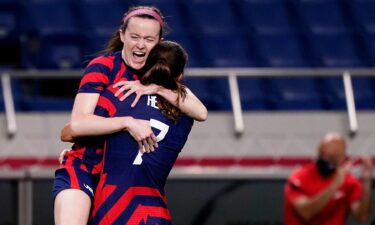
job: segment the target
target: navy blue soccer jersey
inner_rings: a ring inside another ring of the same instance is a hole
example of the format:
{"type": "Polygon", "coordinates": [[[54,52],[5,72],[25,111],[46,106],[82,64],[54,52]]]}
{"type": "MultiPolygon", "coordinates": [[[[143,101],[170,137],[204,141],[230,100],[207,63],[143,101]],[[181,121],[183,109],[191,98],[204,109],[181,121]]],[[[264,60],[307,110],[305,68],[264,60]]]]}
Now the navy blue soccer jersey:
{"type": "Polygon", "coordinates": [[[98,224],[102,225],[107,224],[171,224],[171,217],[167,208],[166,200],[164,192],[164,187],[167,178],[179,154],[187,140],[193,124],[193,119],[184,115],[175,122],[165,117],[156,106],[157,96],[142,96],[136,106],[132,109],[130,106],[135,96],[134,94],[130,96],[123,102],[119,101],[109,89],[102,94],[101,98],[107,98],[106,102],[110,103],[106,108],[114,116],[131,116],[138,119],[150,120],[150,124],[158,140],[158,147],[154,152],[141,155],[138,150],[138,144],[128,132],[118,132],[107,137],[104,156],[104,166],[98,187],[95,194],[94,206],[91,218],[91,224],[98,224]]]}
{"type": "MultiPolygon", "coordinates": [[[[100,94],[107,89],[113,89],[112,85],[117,82],[123,80],[137,80],[138,78],[131,69],[126,66],[121,56],[121,52],[117,52],[101,56],[100,56],[92,60],[85,69],[83,78],[81,80],[78,93],[96,93],[100,94]]],[[[72,149],[66,156],[61,166],[67,168],[79,168],[87,172],[95,174],[100,173],[102,169],[103,150],[104,148],[105,136],[101,137],[94,137],[80,138],[73,144],[72,149]]],[[[94,114],[97,115],[106,117],[111,116],[111,112],[102,109],[101,105],[108,105],[105,98],[99,98],[94,114]]],[[[72,183],[77,183],[77,181],[72,183]]]]}

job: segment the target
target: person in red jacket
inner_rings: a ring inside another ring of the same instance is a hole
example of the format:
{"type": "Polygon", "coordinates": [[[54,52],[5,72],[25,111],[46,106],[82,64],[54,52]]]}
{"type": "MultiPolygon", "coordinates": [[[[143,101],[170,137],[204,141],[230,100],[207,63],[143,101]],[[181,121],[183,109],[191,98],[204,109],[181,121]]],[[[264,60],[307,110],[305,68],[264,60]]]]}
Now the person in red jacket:
{"type": "Polygon", "coordinates": [[[371,191],[372,163],[371,158],[363,158],[362,163],[362,177],[361,181],[351,174],[352,162],[346,155],[346,141],[341,135],[334,133],[328,133],[323,138],[320,143],[318,150],[318,156],[317,160],[298,169],[290,175],[285,186],[284,221],[284,225],[344,225],[347,217],[350,212],[360,223],[368,220],[371,208],[371,191]]]}

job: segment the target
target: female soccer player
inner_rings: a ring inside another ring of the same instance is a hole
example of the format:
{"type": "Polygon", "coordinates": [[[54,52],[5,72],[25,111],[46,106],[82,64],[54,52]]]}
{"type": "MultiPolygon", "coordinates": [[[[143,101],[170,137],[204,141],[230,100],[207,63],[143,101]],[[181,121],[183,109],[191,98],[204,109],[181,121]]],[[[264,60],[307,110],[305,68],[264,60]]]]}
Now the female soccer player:
{"type": "MultiPolygon", "coordinates": [[[[130,104],[136,96],[131,94],[123,103],[109,90],[105,90],[100,98],[106,98],[110,104],[103,105],[102,109],[110,116],[114,117],[131,116],[138,119],[149,120],[152,128],[157,135],[158,147],[155,151],[149,154],[143,154],[139,151],[137,143],[128,132],[119,132],[107,136],[104,154],[104,165],[99,184],[95,194],[91,224],[140,224],[147,223],[163,225],[171,223],[171,217],[167,207],[164,188],[167,178],[179,154],[187,140],[193,124],[193,119],[185,115],[176,107],[159,96],[155,95],[142,96],[136,106],[132,108],[130,104]]],[[[140,83],[158,85],[175,91],[182,100],[186,97],[186,87],[180,82],[187,59],[187,55],[181,46],[174,42],[162,41],[152,49],[145,65],[146,73],[141,78],[140,83]]]]}
{"type": "MultiPolygon", "coordinates": [[[[115,92],[119,89],[112,85],[119,81],[137,80],[141,72],[140,70],[144,65],[150,51],[160,40],[165,26],[164,20],[159,10],[152,7],[136,7],[131,9],[125,14],[120,28],[110,41],[104,55],[98,57],[91,61],[85,70],[85,74],[81,81],[79,92],[76,97],[72,113],[70,127],[73,137],[86,134],[98,136],[93,138],[82,138],[76,142],[66,156],[60,169],[56,171],[53,193],[55,198],[55,221],[56,225],[70,224],[86,224],[91,204],[91,199],[95,190],[98,175],[101,170],[104,142],[104,137],[99,135],[112,133],[118,131],[127,130],[137,142],[140,149],[147,151],[153,150],[156,144],[156,140],[150,126],[149,120],[137,120],[131,117],[119,117],[105,118],[100,116],[100,106],[106,103],[99,98],[102,92],[107,89],[115,92]]],[[[139,83],[132,83],[131,90],[137,89],[138,95],[156,93],[180,108],[185,113],[198,120],[205,120],[207,116],[207,110],[199,100],[188,90],[185,100],[180,100],[177,105],[178,94],[170,90],[153,86],[144,86],[139,83]]]]}

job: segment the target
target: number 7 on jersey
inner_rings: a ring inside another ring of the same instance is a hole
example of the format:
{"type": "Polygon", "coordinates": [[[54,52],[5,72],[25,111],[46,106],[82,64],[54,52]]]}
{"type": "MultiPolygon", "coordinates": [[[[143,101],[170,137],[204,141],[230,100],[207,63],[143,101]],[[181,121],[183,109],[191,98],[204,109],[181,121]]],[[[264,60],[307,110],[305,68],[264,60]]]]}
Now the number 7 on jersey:
{"type": "MultiPolygon", "coordinates": [[[[164,139],[169,129],[169,126],[166,124],[160,121],[154,119],[150,119],[150,126],[153,128],[155,128],[161,131],[160,132],[156,137],[158,143],[159,142],[164,139]]],[[[143,153],[139,152],[138,153],[134,161],[133,160],[133,165],[141,165],[142,161],[142,157],[143,153]]]]}

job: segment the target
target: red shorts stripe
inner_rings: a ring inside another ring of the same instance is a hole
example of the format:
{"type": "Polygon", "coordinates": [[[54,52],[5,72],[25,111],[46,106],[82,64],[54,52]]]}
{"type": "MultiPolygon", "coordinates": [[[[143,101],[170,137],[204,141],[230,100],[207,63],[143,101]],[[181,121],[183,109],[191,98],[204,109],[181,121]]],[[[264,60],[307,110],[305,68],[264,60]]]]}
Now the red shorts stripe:
{"type": "Polygon", "coordinates": [[[68,173],[70,178],[71,188],[80,189],[80,187],[78,179],[75,171],[73,167],[69,166],[67,166],[65,167],[68,173]]]}

